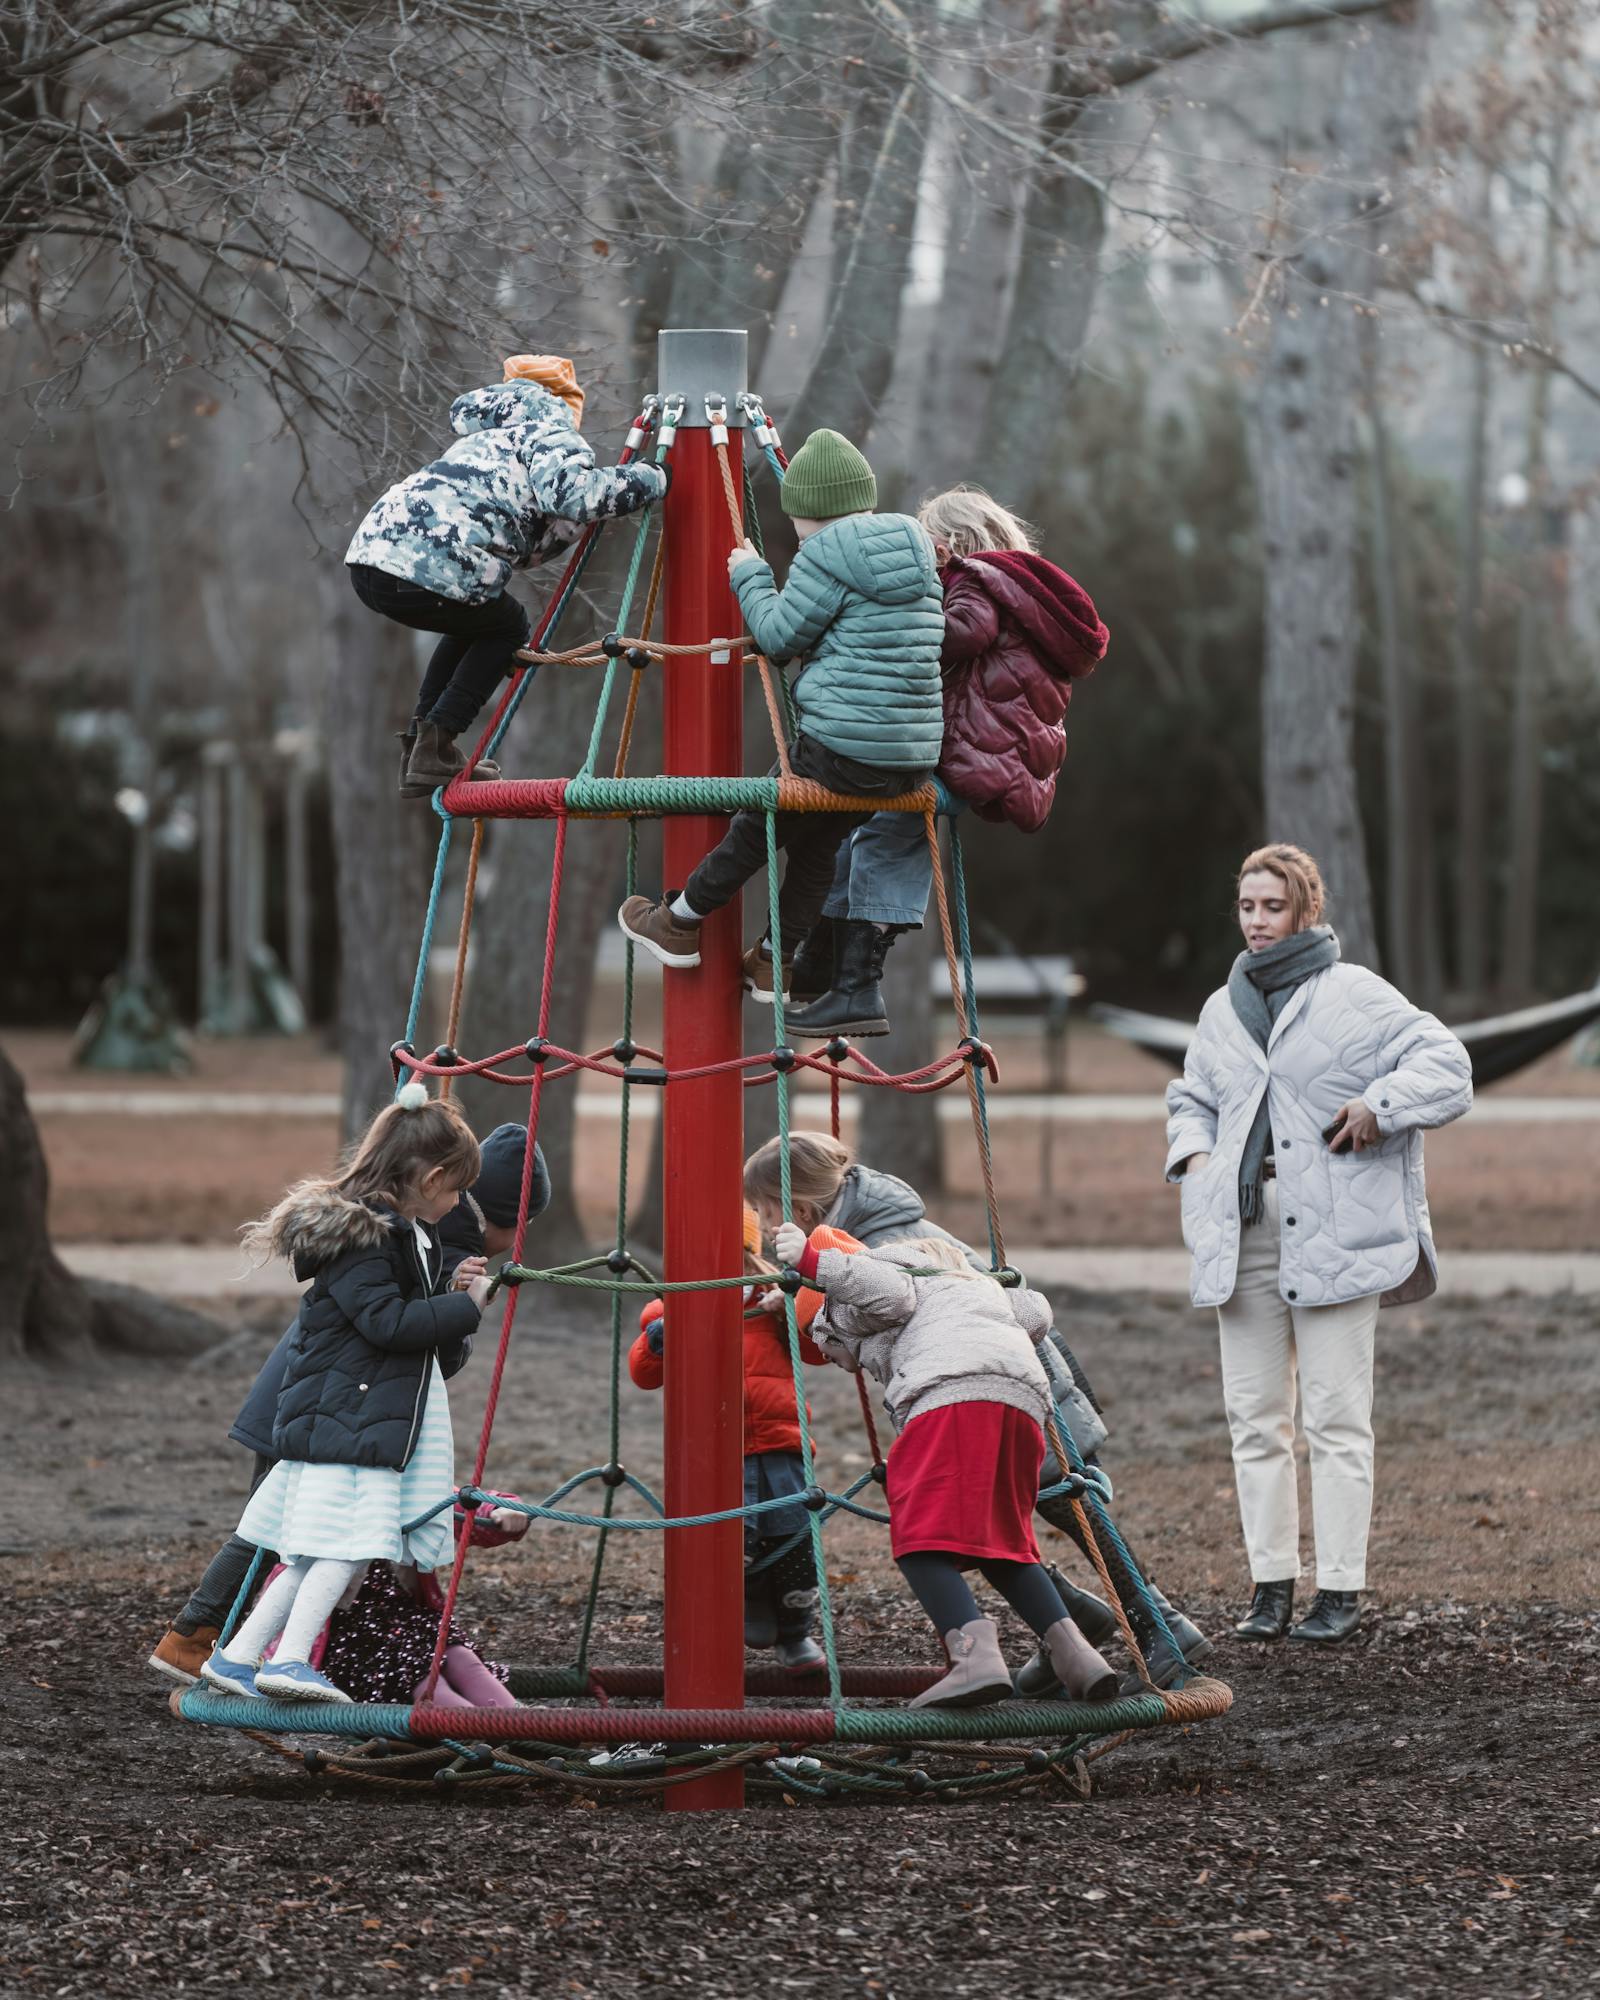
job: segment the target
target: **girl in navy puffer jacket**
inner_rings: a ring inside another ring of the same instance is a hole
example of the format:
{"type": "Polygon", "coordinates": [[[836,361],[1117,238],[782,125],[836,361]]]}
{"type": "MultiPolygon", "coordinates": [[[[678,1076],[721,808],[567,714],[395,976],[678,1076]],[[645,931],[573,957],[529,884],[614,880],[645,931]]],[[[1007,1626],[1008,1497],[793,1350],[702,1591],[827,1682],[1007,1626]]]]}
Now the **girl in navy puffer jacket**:
{"type": "Polygon", "coordinates": [[[374,1120],[349,1163],[335,1179],[302,1182],[245,1235],[246,1248],[288,1257],[299,1280],[313,1280],[303,1297],[277,1400],[272,1446],[279,1461],[252,1494],[238,1528],[244,1541],[279,1551],[285,1565],[236,1632],[200,1669],[207,1684],[232,1695],[342,1701],[350,1698],[309,1663],[310,1648],[333,1608],[372,1559],[435,1568],[451,1540],[448,1513],[405,1528],[454,1491],[453,1447],[444,1377],[463,1365],[489,1289],[484,1258],[465,1258],[447,1284],[436,1227],[479,1173],[479,1145],[458,1110],[413,1082],[374,1120]],[[280,1640],[271,1664],[257,1667],[274,1637],[280,1640]]]}

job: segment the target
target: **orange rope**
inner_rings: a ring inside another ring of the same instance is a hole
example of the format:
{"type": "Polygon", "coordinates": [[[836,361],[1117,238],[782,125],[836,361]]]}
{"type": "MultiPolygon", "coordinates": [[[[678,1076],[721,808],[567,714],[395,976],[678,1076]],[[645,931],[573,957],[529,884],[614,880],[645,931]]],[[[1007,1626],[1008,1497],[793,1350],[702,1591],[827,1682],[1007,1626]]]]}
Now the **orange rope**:
{"type": "MultiPolygon", "coordinates": [[[[484,836],[485,821],[480,818],[475,820],[467,871],[452,988],[445,1036],[446,1046],[456,1047],[462,1006],[464,979],[478,871],[484,836]]],[[[453,1079],[448,1072],[440,1078],[440,1098],[449,1098],[453,1079]]]]}

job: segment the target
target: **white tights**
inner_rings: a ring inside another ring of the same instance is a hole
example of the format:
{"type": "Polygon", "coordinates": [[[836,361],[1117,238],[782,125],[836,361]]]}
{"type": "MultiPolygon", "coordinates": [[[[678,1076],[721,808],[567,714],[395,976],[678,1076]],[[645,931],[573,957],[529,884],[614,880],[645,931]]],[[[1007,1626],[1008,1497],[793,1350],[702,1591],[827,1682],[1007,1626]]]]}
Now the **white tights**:
{"type": "Polygon", "coordinates": [[[276,1663],[308,1662],[311,1647],[342,1596],[366,1565],[332,1558],[300,1558],[286,1565],[262,1592],[254,1608],[222,1651],[224,1658],[237,1665],[255,1666],[273,1639],[282,1635],[275,1656],[276,1663]]]}

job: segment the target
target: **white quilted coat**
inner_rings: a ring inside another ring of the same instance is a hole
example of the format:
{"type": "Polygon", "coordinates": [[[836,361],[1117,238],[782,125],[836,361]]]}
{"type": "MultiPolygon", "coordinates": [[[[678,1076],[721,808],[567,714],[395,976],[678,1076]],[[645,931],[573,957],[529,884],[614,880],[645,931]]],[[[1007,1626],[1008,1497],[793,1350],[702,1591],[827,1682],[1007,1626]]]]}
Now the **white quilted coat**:
{"type": "Polygon", "coordinates": [[[1264,1053],[1239,1020],[1224,987],[1207,1001],[1186,1057],[1184,1076],[1169,1086],[1167,1179],[1182,1182],[1182,1234],[1192,1256],[1192,1298],[1196,1306],[1220,1306],[1234,1290],[1241,1235],[1238,1184],[1241,1155],[1263,1092],[1269,1093],[1281,1222],[1280,1293],[1291,1304],[1324,1306],[1378,1293],[1384,1306],[1425,1298],[1437,1288],[1437,1264],[1424,1185],[1422,1130],[1451,1122],[1469,1109],[1473,1097],[1470,1058],[1456,1035],[1370,970],[1341,963],[1309,978],[1290,995],[1264,1053]],[[1362,1152],[1332,1152],[1321,1136],[1342,1105],[1359,1094],[1376,1115],[1382,1141],[1362,1152]],[[1198,1173],[1179,1173],[1184,1160],[1201,1151],[1212,1157],[1198,1173]]]}

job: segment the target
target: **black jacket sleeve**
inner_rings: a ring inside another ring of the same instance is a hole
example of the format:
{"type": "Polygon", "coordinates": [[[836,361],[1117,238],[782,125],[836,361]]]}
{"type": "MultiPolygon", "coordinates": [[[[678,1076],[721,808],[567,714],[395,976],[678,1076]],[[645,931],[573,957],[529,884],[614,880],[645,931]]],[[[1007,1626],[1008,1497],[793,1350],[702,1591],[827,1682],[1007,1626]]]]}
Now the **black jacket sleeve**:
{"type": "Polygon", "coordinates": [[[391,1263],[380,1248],[349,1252],[326,1268],[321,1278],[325,1288],[344,1316],[373,1347],[394,1352],[428,1350],[470,1339],[479,1322],[479,1309],[465,1291],[406,1301],[397,1283],[391,1263]]]}

